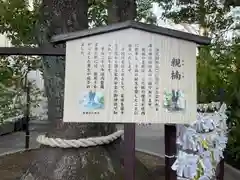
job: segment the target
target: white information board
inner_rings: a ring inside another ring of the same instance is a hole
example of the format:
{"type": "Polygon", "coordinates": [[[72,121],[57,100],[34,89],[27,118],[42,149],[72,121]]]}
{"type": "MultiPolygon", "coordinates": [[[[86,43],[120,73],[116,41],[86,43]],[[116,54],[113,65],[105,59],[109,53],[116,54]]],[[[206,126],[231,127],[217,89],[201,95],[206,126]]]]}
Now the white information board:
{"type": "Polygon", "coordinates": [[[190,123],[196,121],[196,95],[196,43],[182,40],[134,29],[126,29],[122,30],[78,39],[66,42],[66,67],[65,86],[64,109],[64,122],[88,122],[141,123],[190,123]]]}

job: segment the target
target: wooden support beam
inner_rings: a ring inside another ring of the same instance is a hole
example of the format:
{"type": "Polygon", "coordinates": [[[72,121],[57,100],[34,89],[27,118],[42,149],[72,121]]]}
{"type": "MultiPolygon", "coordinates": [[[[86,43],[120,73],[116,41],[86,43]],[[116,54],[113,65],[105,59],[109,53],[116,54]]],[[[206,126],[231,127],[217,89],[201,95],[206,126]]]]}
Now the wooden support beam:
{"type": "Polygon", "coordinates": [[[165,180],[177,180],[177,176],[175,171],[173,171],[171,167],[175,161],[176,160],[175,156],[177,152],[176,139],[176,125],[174,124],[165,124],[165,180]]]}
{"type": "MultiPolygon", "coordinates": [[[[217,167],[217,172],[216,179],[219,180],[224,180],[224,158],[221,158],[221,159],[217,167]]],[[[224,100],[224,90],[225,89],[221,88],[219,93],[220,95],[220,99],[221,105],[223,104],[224,100]]]]}
{"type": "Polygon", "coordinates": [[[34,56],[65,56],[66,54],[66,50],[65,48],[61,48],[45,47],[0,47],[0,55],[8,55],[6,56],[17,55],[34,56]]]}
{"type": "Polygon", "coordinates": [[[127,123],[125,124],[124,125],[124,152],[125,150],[124,157],[124,180],[135,180],[135,144],[135,123],[127,123]]]}

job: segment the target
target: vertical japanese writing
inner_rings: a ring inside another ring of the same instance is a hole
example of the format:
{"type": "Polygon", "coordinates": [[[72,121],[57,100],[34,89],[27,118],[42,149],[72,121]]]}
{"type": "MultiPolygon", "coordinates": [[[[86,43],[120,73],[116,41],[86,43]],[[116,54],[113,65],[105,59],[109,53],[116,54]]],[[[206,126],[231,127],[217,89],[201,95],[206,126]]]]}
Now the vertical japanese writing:
{"type": "Polygon", "coordinates": [[[104,89],[104,84],[105,76],[104,61],[104,56],[105,58],[104,53],[104,47],[101,47],[101,60],[100,75],[100,88],[103,89],[104,89]]]}
{"type": "MultiPolygon", "coordinates": [[[[89,89],[87,93],[84,97],[83,103],[85,104],[84,106],[85,108],[86,103],[92,107],[96,106],[97,103],[99,106],[103,106],[103,104],[101,104],[102,99],[100,98],[99,97],[97,89],[98,88],[102,86],[99,86],[99,80],[102,80],[101,74],[102,70],[102,66],[101,62],[104,60],[104,54],[102,58],[102,50],[101,52],[101,56],[100,58],[98,57],[100,53],[99,50],[98,43],[92,44],[94,43],[88,43],[87,46],[87,71],[87,81],[86,88],[89,89]],[[101,68],[101,69],[99,69],[99,65],[101,68]]],[[[88,107],[87,109],[86,107],[85,111],[81,112],[85,115],[94,115],[99,114],[99,112],[94,110],[95,111],[89,111],[88,107]]],[[[104,77],[103,80],[104,82],[104,77]]]]}
{"type": "Polygon", "coordinates": [[[148,69],[147,67],[148,71],[148,105],[151,106],[152,106],[152,97],[153,91],[152,93],[153,83],[153,77],[152,79],[153,72],[152,67],[153,69],[153,64],[152,60],[153,62],[152,53],[152,44],[149,44],[148,47],[148,69]]]}
{"type": "Polygon", "coordinates": [[[113,100],[113,112],[114,114],[118,114],[118,101],[119,97],[117,96],[119,96],[118,92],[119,94],[118,89],[119,78],[118,69],[118,56],[119,52],[117,51],[119,51],[118,44],[115,44],[114,51],[114,80],[113,78],[114,85],[113,100]]]}
{"type": "Polygon", "coordinates": [[[120,106],[121,114],[124,114],[124,88],[125,90],[124,84],[125,68],[125,50],[123,47],[121,50],[121,69],[120,67],[121,71],[121,81],[120,79],[121,85],[121,95],[120,99],[121,103],[120,106]]]}
{"type": "Polygon", "coordinates": [[[94,68],[98,68],[98,43],[95,43],[94,52],[94,68]]]}
{"type": "Polygon", "coordinates": [[[135,44],[135,61],[134,65],[135,63],[134,72],[134,115],[138,115],[139,113],[139,66],[138,68],[139,64],[139,45],[137,44],[135,44]]]}
{"type": "Polygon", "coordinates": [[[95,70],[93,74],[94,82],[94,88],[96,89],[97,88],[98,74],[98,68],[97,70],[98,66],[98,43],[95,43],[94,52],[94,56],[93,61],[94,59],[94,70],[95,70]]]}
{"type": "Polygon", "coordinates": [[[92,76],[91,68],[92,64],[91,63],[91,56],[92,44],[90,43],[88,43],[88,47],[87,60],[87,76],[86,87],[87,89],[91,88],[91,74],[92,76]]]}
{"type": "Polygon", "coordinates": [[[108,70],[111,74],[111,65],[113,58],[113,49],[111,44],[109,44],[108,47],[108,70]]]}
{"type": "Polygon", "coordinates": [[[158,48],[155,51],[155,105],[156,111],[159,111],[159,103],[160,105],[159,100],[160,96],[159,87],[160,89],[159,84],[159,79],[160,77],[159,72],[160,66],[159,68],[160,64],[160,52],[158,48]]]}
{"type": "Polygon", "coordinates": [[[184,67],[184,60],[182,60],[179,58],[172,58],[171,63],[171,67],[173,68],[171,72],[171,79],[174,80],[182,80],[180,79],[184,78],[184,76],[183,71],[182,73],[180,69],[183,65],[184,67]]]}
{"type": "Polygon", "coordinates": [[[84,55],[84,43],[82,43],[80,48],[81,50],[81,55],[84,55]]]}
{"type": "Polygon", "coordinates": [[[132,70],[132,64],[131,66],[132,62],[132,44],[128,44],[128,70],[131,74],[132,70]]]}
{"type": "Polygon", "coordinates": [[[145,108],[146,100],[145,93],[146,95],[145,80],[145,69],[146,53],[146,49],[144,48],[142,48],[142,52],[141,57],[142,57],[141,64],[141,72],[143,75],[141,81],[141,115],[145,115],[146,110],[145,108]]]}
{"type": "MultiPolygon", "coordinates": [[[[185,109],[185,104],[186,102],[184,98],[184,91],[180,89],[178,88],[180,87],[172,87],[172,89],[167,92],[165,92],[165,97],[169,96],[170,93],[171,97],[171,100],[169,97],[168,101],[166,97],[165,100],[165,104],[164,106],[170,111],[174,111],[172,112],[179,111],[184,111],[185,109]]],[[[171,80],[174,81],[181,81],[184,77],[184,75],[182,71],[181,73],[181,69],[184,65],[184,61],[179,58],[177,58],[173,57],[170,61],[171,70],[170,75],[171,80]]],[[[178,85],[180,84],[178,83],[177,83],[178,85]]]]}
{"type": "Polygon", "coordinates": [[[95,90],[97,87],[97,82],[98,74],[99,73],[95,72],[93,74],[94,78],[93,76],[94,80],[94,86],[93,86],[95,90]]]}

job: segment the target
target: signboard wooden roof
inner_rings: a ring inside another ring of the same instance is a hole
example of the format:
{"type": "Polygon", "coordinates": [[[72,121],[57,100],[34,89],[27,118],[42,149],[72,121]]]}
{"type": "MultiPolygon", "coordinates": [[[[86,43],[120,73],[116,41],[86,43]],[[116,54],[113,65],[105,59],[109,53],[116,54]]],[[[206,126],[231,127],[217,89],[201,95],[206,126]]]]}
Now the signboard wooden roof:
{"type": "Polygon", "coordinates": [[[52,43],[56,43],[73,40],[76,39],[84,38],[90,36],[98,35],[103,34],[130,28],[141,30],[148,32],[171,37],[188,41],[191,41],[196,43],[200,45],[206,45],[210,44],[210,40],[208,37],[200,36],[184,32],[171,29],[158,26],[154,25],[147,24],[130,20],[124,22],[112,24],[110,25],[98,27],[96,28],[79,31],[63,34],[57,35],[52,38],[52,43]]]}
{"type": "Polygon", "coordinates": [[[196,98],[196,48],[197,44],[207,44],[211,41],[208,38],[177,31],[130,21],[125,22],[112,25],[53,37],[53,42],[62,42],[66,41],[66,73],[65,82],[64,115],[63,120],[66,122],[84,122],[143,123],[190,123],[196,120],[197,101],[196,98]]]}

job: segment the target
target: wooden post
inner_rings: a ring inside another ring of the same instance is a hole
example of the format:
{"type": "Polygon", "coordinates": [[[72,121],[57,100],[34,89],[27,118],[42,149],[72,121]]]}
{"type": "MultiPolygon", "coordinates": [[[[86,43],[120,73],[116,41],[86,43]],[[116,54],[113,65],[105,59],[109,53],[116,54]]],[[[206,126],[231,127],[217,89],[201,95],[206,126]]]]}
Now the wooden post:
{"type": "Polygon", "coordinates": [[[176,125],[172,124],[165,124],[165,180],[177,180],[177,177],[176,172],[171,169],[171,167],[175,161],[176,159],[175,154],[176,156],[177,151],[176,142],[176,125]]]}
{"type": "MultiPolygon", "coordinates": [[[[217,172],[217,176],[216,174],[217,180],[223,180],[224,178],[224,158],[222,158],[219,163],[217,169],[218,169],[217,172]]],[[[220,98],[221,106],[224,100],[224,89],[221,88],[220,91],[220,98]]]]}
{"type": "Polygon", "coordinates": [[[127,123],[129,124],[124,124],[124,160],[124,180],[135,180],[135,123],[127,123]]]}
{"type": "Polygon", "coordinates": [[[29,143],[30,135],[29,128],[30,112],[30,84],[27,79],[27,74],[26,77],[25,83],[26,89],[26,102],[27,100],[25,115],[26,126],[25,129],[25,149],[29,149],[29,143]]]}
{"type": "Polygon", "coordinates": [[[216,173],[216,179],[219,180],[223,180],[224,178],[224,158],[222,158],[219,163],[217,167],[217,172],[216,170],[217,175],[216,173]]]}

